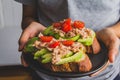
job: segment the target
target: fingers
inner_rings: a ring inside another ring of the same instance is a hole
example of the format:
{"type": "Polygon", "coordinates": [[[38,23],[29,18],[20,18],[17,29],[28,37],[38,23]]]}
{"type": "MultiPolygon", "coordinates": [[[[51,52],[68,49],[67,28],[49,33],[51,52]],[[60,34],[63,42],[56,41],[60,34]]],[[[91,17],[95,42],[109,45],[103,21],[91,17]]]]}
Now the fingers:
{"type": "Polygon", "coordinates": [[[24,47],[29,38],[31,38],[37,35],[39,32],[44,30],[45,28],[46,27],[36,22],[32,22],[23,32],[19,40],[19,51],[23,51],[22,50],[24,47]]]}
{"type": "Polygon", "coordinates": [[[24,31],[21,35],[21,36],[19,40],[19,51],[23,51],[22,50],[24,47],[30,36],[30,33],[26,31],[24,31]]]}
{"type": "Polygon", "coordinates": [[[117,51],[116,53],[113,49],[111,50],[110,50],[108,54],[109,60],[112,64],[113,63],[115,59],[115,57],[117,53],[117,51]]]}
{"type": "Polygon", "coordinates": [[[117,56],[119,49],[119,39],[114,40],[116,41],[111,41],[111,42],[108,48],[108,54],[109,60],[111,63],[114,62],[116,56],[117,56]]]}
{"type": "Polygon", "coordinates": [[[39,30],[38,32],[36,29],[28,27],[28,28],[25,29],[21,35],[20,39],[19,40],[19,51],[22,51],[28,40],[33,37],[37,35],[35,34],[38,34],[39,30]]]}
{"type": "Polygon", "coordinates": [[[117,56],[119,49],[119,39],[116,35],[112,29],[108,28],[102,30],[98,32],[97,31],[97,36],[106,46],[108,50],[108,56],[109,60],[111,63],[114,62],[116,56],[117,56]]]}

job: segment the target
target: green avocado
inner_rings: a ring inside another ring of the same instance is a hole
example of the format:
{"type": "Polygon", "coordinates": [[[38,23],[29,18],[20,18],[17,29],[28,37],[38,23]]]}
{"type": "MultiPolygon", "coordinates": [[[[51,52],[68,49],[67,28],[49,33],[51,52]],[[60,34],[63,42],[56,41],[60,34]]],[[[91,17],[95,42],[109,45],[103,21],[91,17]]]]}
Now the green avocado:
{"type": "Polygon", "coordinates": [[[41,63],[46,63],[51,62],[52,58],[52,54],[50,53],[46,53],[48,54],[44,54],[44,55],[40,57],[42,58],[41,63]]]}
{"type": "Polygon", "coordinates": [[[71,40],[76,41],[79,39],[80,35],[76,35],[76,36],[70,38],[66,38],[67,40],[71,40]]]}
{"type": "Polygon", "coordinates": [[[82,51],[78,52],[71,56],[66,58],[61,59],[60,61],[55,64],[55,65],[59,65],[71,62],[77,62],[83,59],[84,59],[85,55],[85,53],[81,50],[82,51]]]}
{"type": "Polygon", "coordinates": [[[69,57],[73,55],[73,52],[70,52],[63,57],[64,58],[65,58],[69,57]]]}
{"type": "Polygon", "coordinates": [[[87,38],[83,38],[85,39],[80,38],[76,41],[79,42],[87,46],[91,46],[93,43],[93,41],[95,37],[95,33],[96,32],[92,31],[92,36],[91,36],[87,38]]]}
{"type": "Polygon", "coordinates": [[[44,35],[50,35],[48,34],[52,33],[52,28],[54,27],[50,26],[46,28],[43,32],[44,35]]]}
{"type": "Polygon", "coordinates": [[[43,55],[49,52],[47,49],[43,48],[44,49],[38,50],[39,51],[35,52],[34,57],[34,59],[37,59],[43,55]]]}
{"type": "Polygon", "coordinates": [[[52,58],[53,57],[49,57],[44,59],[40,62],[43,63],[47,63],[51,62],[52,58]]]}
{"type": "Polygon", "coordinates": [[[43,59],[47,58],[52,57],[52,53],[47,53],[42,56],[40,57],[43,59]]]}
{"type": "Polygon", "coordinates": [[[53,26],[50,26],[46,28],[43,32],[43,34],[48,36],[52,36],[57,39],[61,38],[59,37],[61,36],[57,33],[56,33],[52,30],[53,26]]]}
{"type": "Polygon", "coordinates": [[[29,52],[27,53],[32,52],[36,51],[36,49],[33,45],[36,40],[40,40],[39,39],[38,37],[34,37],[29,40],[28,41],[26,45],[27,46],[25,46],[23,51],[25,52],[29,52]]]}

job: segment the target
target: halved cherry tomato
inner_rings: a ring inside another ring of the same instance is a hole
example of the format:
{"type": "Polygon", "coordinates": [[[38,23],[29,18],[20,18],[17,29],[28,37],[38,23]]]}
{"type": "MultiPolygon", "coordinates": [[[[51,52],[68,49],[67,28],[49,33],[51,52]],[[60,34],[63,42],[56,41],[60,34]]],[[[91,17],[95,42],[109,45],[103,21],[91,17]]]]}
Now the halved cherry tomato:
{"type": "Polygon", "coordinates": [[[67,41],[62,41],[62,44],[66,46],[70,46],[75,42],[71,40],[65,40],[67,41]]]}
{"type": "Polygon", "coordinates": [[[55,42],[49,45],[50,48],[54,48],[58,46],[59,46],[60,43],[58,42],[59,41],[55,42]]]}
{"type": "Polygon", "coordinates": [[[69,25],[66,23],[65,22],[62,26],[62,31],[67,32],[71,30],[72,29],[71,25],[69,25]]]}
{"type": "Polygon", "coordinates": [[[84,22],[80,21],[74,21],[73,26],[77,28],[81,29],[85,26],[84,22]]]}
{"type": "Polygon", "coordinates": [[[40,36],[40,40],[43,42],[49,42],[54,38],[51,36],[40,36]]]}
{"type": "Polygon", "coordinates": [[[69,18],[67,19],[65,19],[64,23],[65,23],[69,25],[71,25],[71,19],[69,18]]]}

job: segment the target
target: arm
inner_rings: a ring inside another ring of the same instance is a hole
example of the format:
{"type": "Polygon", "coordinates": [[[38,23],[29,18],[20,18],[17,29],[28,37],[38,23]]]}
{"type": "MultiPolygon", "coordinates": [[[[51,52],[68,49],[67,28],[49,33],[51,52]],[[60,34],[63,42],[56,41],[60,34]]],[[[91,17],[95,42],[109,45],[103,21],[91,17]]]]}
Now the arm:
{"type": "Polygon", "coordinates": [[[45,29],[45,27],[39,23],[37,21],[37,7],[35,6],[31,6],[23,5],[23,14],[22,23],[22,27],[23,31],[19,40],[19,51],[21,51],[24,47],[29,38],[31,38],[35,36],[41,31],[44,29],[45,29]]]}
{"type": "Polygon", "coordinates": [[[37,16],[36,7],[34,6],[29,6],[23,5],[23,13],[22,22],[21,26],[22,24],[22,29],[24,29],[33,22],[36,22],[37,19],[36,14],[37,16]]]}

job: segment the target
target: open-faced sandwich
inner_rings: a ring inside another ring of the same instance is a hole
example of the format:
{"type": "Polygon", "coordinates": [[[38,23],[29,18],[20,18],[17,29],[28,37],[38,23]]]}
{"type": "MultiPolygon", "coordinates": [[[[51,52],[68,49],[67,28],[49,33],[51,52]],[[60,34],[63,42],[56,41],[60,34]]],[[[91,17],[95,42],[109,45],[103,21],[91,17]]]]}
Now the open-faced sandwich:
{"type": "Polygon", "coordinates": [[[40,32],[38,36],[33,38],[29,40],[24,49],[24,52],[30,54],[34,56],[34,59],[39,61],[41,65],[48,69],[52,71],[59,72],[86,72],[91,70],[92,66],[92,64],[87,54],[90,53],[98,53],[99,50],[93,50],[94,45],[95,43],[95,46],[99,47],[99,45],[96,38],[95,37],[95,32],[92,30],[85,27],[84,23],[80,21],[76,21],[72,22],[69,18],[62,21],[53,23],[50,27],[46,28],[43,32],[40,32]]]}

